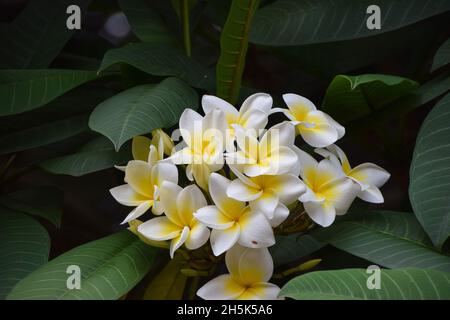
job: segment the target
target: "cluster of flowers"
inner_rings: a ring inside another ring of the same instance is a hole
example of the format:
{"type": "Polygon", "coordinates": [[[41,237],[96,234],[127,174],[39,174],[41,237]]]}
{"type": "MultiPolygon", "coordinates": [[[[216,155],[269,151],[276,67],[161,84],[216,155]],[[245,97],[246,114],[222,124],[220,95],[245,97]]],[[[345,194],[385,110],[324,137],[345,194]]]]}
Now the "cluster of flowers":
{"type": "Polygon", "coordinates": [[[270,95],[259,92],[246,99],[239,110],[225,101],[213,96],[206,95],[202,97],[203,116],[191,109],[186,109],[179,120],[179,133],[183,140],[177,146],[169,136],[159,129],[152,132],[152,139],[140,136],[133,140],[133,159],[124,167],[118,167],[125,172],[125,184],[111,189],[112,196],[121,204],[135,207],[123,222],[132,222],[150,209],[156,217],[138,225],[137,230],[140,235],[153,241],[170,241],[170,256],[183,245],[190,250],[201,248],[209,239],[214,255],[218,256],[226,252],[225,259],[229,274],[222,275],[210,281],[196,293],[203,299],[275,299],[280,291],[277,286],[268,282],[273,272],[273,261],[267,248],[275,244],[273,229],[285,221],[289,214],[288,206],[297,201],[302,202],[306,212],[315,223],[324,227],[331,225],[337,215],[345,214],[356,196],[371,203],[380,203],[384,201],[379,189],[389,178],[389,173],[375,164],[367,163],[352,168],[344,152],[334,143],[344,135],[345,129],[328,115],[318,110],[310,100],[295,94],[284,94],[283,98],[289,109],[272,108],[273,101],[270,95]],[[323,158],[320,162],[297,147],[294,142],[298,134],[323,158]],[[289,119],[272,127],[264,132],[270,114],[281,111],[289,119]],[[184,166],[187,179],[194,182],[183,188],[179,186],[179,173],[176,165],[184,166]]]}

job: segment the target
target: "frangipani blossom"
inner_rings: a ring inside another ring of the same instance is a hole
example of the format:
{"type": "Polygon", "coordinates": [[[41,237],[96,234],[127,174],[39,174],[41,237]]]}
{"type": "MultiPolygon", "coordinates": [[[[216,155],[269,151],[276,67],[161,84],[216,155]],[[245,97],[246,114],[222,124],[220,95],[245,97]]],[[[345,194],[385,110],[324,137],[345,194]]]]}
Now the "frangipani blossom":
{"type": "Polygon", "coordinates": [[[226,253],[225,260],[229,274],[223,274],[211,280],[198,290],[197,295],[203,299],[208,300],[276,300],[281,288],[268,282],[272,276],[273,272],[273,260],[267,248],[254,249],[246,248],[236,245],[226,253]]]}
{"type": "Polygon", "coordinates": [[[245,247],[258,248],[272,246],[275,242],[274,236],[272,228],[264,214],[254,210],[249,207],[243,202],[238,201],[227,196],[227,189],[229,188],[231,181],[224,177],[216,173],[212,173],[209,182],[209,191],[212,199],[215,205],[207,206],[198,210],[194,215],[199,221],[212,229],[210,242],[213,252],[217,256],[230,249],[234,245],[238,243],[245,247]]]}
{"type": "Polygon", "coordinates": [[[287,218],[289,211],[286,205],[289,205],[296,201],[301,194],[305,192],[306,188],[298,177],[290,174],[278,175],[264,175],[253,177],[247,177],[232,166],[229,167],[238,178],[232,181],[227,190],[227,196],[243,202],[249,202],[251,208],[256,211],[263,212],[270,221],[272,226],[276,227],[287,218]]]}
{"type": "Polygon", "coordinates": [[[183,149],[174,153],[170,158],[175,164],[187,164],[186,172],[188,177],[191,181],[195,180],[197,184],[205,190],[207,190],[208,180],[211,173],[219,170],[223,167],[224,161],[223,157],[225,133],[227,128],[224,112],[216,109],[208,113],[203,117],[192,109],[186,109],[181,116],[179,125],[181,134],[186,145],[183,149]]]}
{"type": "Polygon", "coordinates": [[[273,99],[270,95],[263,93],[256,93],[246,99],[238,110],[232,105],[225,101],[217,97],[210,95],[204,95],[202,99],[202,106],[206,115],[213,110],[221,110],[225,115],[228,127],[226,140],[227,150],[232,150],[233,143],[235,139],[235,127],[237,126],[241,128],[250,130],[256,134],[266,126],[268,121],[268,116],[273,103],[273,99]]]}
{"type": "Polygon", "coordinates": [[[227,163],[236,167],[250,177],[255,177],[261,175],[271,175],[291,173],[297,167],[298,159],[295,149],[294,143],[295,137],[295,131],[294,126],[287,122],[273,126],[259,140],[253,135],[244,130],[237,128],[236,132],[236,136],[238,151],[226,154],[227,163]]]}
{"type": "Polygon", "coordinates": [[[300,151],[299,154],[302,165],[300,175],[306,186],[306,192],[298,198],[304,205],[305,211],[314,222],[324,227],[331,225],[334,221],[336,215],[341,215],[345,214],[358,193],[360,189],[357,183],[346,177],[342,170],[331,161],[327,159],[318,162],[307,153],[300,151]]]}
{"type": "Polygon", "coordinates": [[[136,208],[132,210],[122,223],[126,223],[139,217],[152,207],[152,213],[159,215],[163,212],[159,199],[159,189],[164,181],[170,181],[174,183],[178,183],[178,170],[172,163],[158,163],[154,165],[141,160],[131,160],[125,168],[125,176],[124,180],[126,184],[110,189],[112,196],[120,203],[126,206],[135,206],[136,208]]]}
{"type": "Polygon", "coordinates": [[[301,135],[305,142],[314,147],[325,147],[332,144],[345,135],[345,128],[338,123],[328,115],[321,111],[318,111],[314,104],[308,99],[296,94],[284,94],[283,98],[289,109],[274,108],[273,111],[278,112],[282,112],[289,118],[291,123],[296,126],[296,130],[297,134],[301,135]]]}
{"type": "Polygon", "coordinates": [[[145,222],[138,226],[138,232],[150,240],[160,241],[171,240],[170,249],[170,255],[173,259],[174,252],[184,244],[191,250],[197,249],[207,242],[210,233],[208,228],[199,222],[193,215],[194,212],[207,205],[206,199],[201,191],[197,186],[193,185],[188,186],[183,189],[177,184],[165,181],[160,190],[160,194],[161,202],[164,208],[165,216],[157,217],[145,222]]]}
{"type": "Polygon", "coordinates": [[[384,203],[384,198],[379,188],[385,184],[390,177],[390,174],[382,168],[372,163],[364,163],[352,168],[351,167],[347,157],[341,148],[335,145],[331,145],[325,149],[316,149],[316,152],[334,162],[337,166],[342,168],[343,172],[350,178],[357,182],[361,186],[361,190],[357,196],[363,200],[372,203],[384,203]]]}

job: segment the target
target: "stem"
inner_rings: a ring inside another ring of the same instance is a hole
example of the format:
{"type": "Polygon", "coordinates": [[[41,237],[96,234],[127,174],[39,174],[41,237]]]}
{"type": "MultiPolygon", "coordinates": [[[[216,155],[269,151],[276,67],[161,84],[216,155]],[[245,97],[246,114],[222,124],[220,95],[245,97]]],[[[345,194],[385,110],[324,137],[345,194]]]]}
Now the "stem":
{"type": "Polygon", "coordinates": [[[189,4],[189,0],[180,0],[183,29],[184,48],[185,48],[186,55],[189,57],[191,56],[191,46],[190,25],[190,19],[189,4]]]}

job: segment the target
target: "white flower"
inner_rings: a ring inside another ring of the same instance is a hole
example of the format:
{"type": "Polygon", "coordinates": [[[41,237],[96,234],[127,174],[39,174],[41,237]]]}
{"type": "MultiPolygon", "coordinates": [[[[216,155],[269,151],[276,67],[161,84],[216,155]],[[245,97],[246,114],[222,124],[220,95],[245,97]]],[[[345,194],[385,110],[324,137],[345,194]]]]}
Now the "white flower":
{"type": "Polygon", "coordinates": [[[176,166],[170,163],[159,163],[152,165],[151,163],[140,160],[131,160],[125,168],[125,180],[126,184],[110,189],[112,196],[120,203],[126,206],[135,206],[136,208],[132,210],[122,223],[128,222],[138,218],[152,207],[152,212],[158,215],[162,213],[162,208],[159,199],[159,189],[164,181],[169,181],[174,183],[178,183],[178,172],[176,166]]]}
{"type": "Polygon", "coordinates": [[[209,95],[204,95],[202,99],[202,106],[205,114],[217,109],[224,112],[228,126],[226,141],[227,146],[227,150],[232,150],[233,143],[235,138],[234,128],[237,126],[257,133],[266,127],[268,120],[268,115],[272,106],[273,100],[270,95],[263,93],[256,93],[247,98],[243,103],[239,111],[233,106],[227,102],[217,97],[209,95]]]}
{"type": "Polygon", "coordinates": [[[244,172],[247,176],[254,177],[261,175],[271,175],[291,173],[297,167],[298,159],[296,153],[294,144],[295,136],[295,131],[294,127],[288,122],[276,125],[271,128],[263,135],[259,141],[255,136],[241,129],[237,128],[236,133],[236,137],[238,148],[237,152],[226,153],[227,164],[234,165],[239,170],[244,172]]]}
{"type": "Polygon", "coordinates": [[[272,300],[277,299],[280,289],[279,287],[268,282],[272,276],[273,272],[273,262],[269,252],[266,248],[256,249],[245,248],[237,245],[226,253],[225,261],[229,274],[221,275],[211,280],[198,290],[197,295],[203,299],[208,300],[230,300],[234,299],[241,300],[272,300]]]}
{"type": "Polygon", "coordinates": [[[232,198],[245,202],[249,202],[251,208],[256,211],[263,212],[270,221],[272,226],[275,227],[282,223],[286,219],[289,214],[289,209],[285,206],[292,204],[306,189],[304,185],[298,177],[290,174],[278,175],[264,175],[253,177],[248,177],[241,173],[232,166],[229,167],[238,178],[232,181],[227,190],[227,195],[232,198]]]}
{"type": "Polygon", "coordinates": [[[303,203],[306,212],[314,222],[324,227],[331,225],[334,221],[336,215],[341,215],[345,214],[358,193],[360,189],[357,183],[346,177],[342,170],[331,161],[327,159],[318,162],[307,153],[300,151],[299,153],[300,161],[302,165],[300,175],[306,186],[306,192],[298,198],[303,203]]]}
{"type": "Polygon", "coordinates": [[[207,205],[206,199],[199,188],[195,185],[191,185],[183,189],[176,184],[165,181],[160,190],[160,197],[165,212],[165,216],[154,218],[139,225],[138,232],[150,240],[160,241],[171,240],[170,251],[170,255],[173,259],[174,252],[184,244],[191,250],[197,249],[207,242],[210,233],[207,227],[200,223],[193,215],[194,212],[207,205]]]}
{"type": "Polygon", "coordinates": [[[227,126],[224,113],[219,110],[213,110],[203,117],[199,114],[191,109],[186,109],[181,116],[179,125],[181,134],[186,145],[183,149],[174,153],[170,158],[175,164],[188,164],[186,171],[188,177],[191,181],[195,180],[200,187],[207,191],[208,180],[211,173],[219,170],[223,167],[224,161],[223,157],[225,133],[227,126]]]}
{"type": "Polygon", "coordinates": [[[367,163],[361,164],[352,169],[347,157],[341,148],[335,145],[331,145],[325,149],[316,149],[316,152],[334,162],[337,166],[342,168],[343,172],[350,178],[357,182],[362,187],[358,197],[363,200],[372,203],[384,203],[384,198],[379,188],[385,184],[390,177],[390,174],[382,168],[372,163],[367,163]]]}
{"type": "Polygon", "coordinates": [[[328,115],[322,111],[318,111],[313,103],[308,99],[296,94],[284,94],[283,98],[289,109],[284,109],[276,108],[272,110],[275,112],[282,112],[289,118],[291,123],[295,125],[297,133],[301,135],[305,142],[314,147],[325,147],[332,144],[345,135],[345,128],[338,123],[328,115]]]}
{"type": "Polygon", "coordinates": [[[253,210],[243,202],[238,201],[227,196],[227,190],[231,182],[226,178],[216,173],[210,175],[209,190],[212,199],[215,205],[207,206],[198,210],[194,215],[198,220],[212,229],[210,242],[213,252],[217,256],[228,250],[236,243],[238,243],[246,247],[258,248],[272,246],[275,242],[273,231],[271,226],[266,218],[262,213],[253,210]]]}

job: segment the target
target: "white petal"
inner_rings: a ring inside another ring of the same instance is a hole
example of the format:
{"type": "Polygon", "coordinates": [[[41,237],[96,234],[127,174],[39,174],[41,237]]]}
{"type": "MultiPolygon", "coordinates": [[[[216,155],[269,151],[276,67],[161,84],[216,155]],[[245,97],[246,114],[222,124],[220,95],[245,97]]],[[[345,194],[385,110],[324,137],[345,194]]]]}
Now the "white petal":
{"type": "Polygon", "coordinates": [[[194,157],[192,151],[189,147],[186,147],[182,149],[173,153],[168,159],[174,164],[190,164],[194,162],[194,157]]]}
{"type": "Polygon", "coordinates": [[[257,134],[259,130],[264,129],[268,122],[268,114],[263,111],[258,110],[254,110],[246,113],[243,118],[240,119],[240,123],[242,127],[248,130],[254,130],[257,134]]]}
{"type": "Polygon", "coordinates": [[[227,195],[232,198],[237,199],[237,200],[246,202],[255,200],[262,196],[263,191],[259,189],[256,189],[244,183],[239,179],[234,179],[228,187],[227,190],[227,195]]]}
{"type": "Polygon", "coordinates": [[[386,183],[390,177],[390,175],[387,171],[380,167],[372,163],[365,163],[360,165],[359,165],[351,170],[348,174],[351,177],[367,185],[372,185],[376,187],[380,187],[386,183]]]}
{"type": "Polygon", "coordinates": [[[283,95],[283,99],[284,101],[291,111],[297,107],[301,106],[305,108],[308,111],[312,111],[316,110],[316,108],[314,104],[308,99],[299,95],[295,94],[288,93],[283,95]]]}
{"type": "Polygon", "coordinates": [[[262,212],[268,219],[272,219],[274,214],[275,209],[278,205],[279,203],[279,199],[276,193],[271,190],[265,190],[263,194],[257,199],[249,203],[253,211],[258,212],[262,212]]]}
{"type": "Polygon", "coordinates": [[[279,287],[273,284],[265,282],[260,282],[262,283],[257,283],[246,289],[247,290],[236,299],[238,300],[276,300],[278,295],[280,291],[279,287]]]}
{"type": "Polygon", "coordinates": [[[239,244],[251,248],[256,248],[267,247],[272,246],[275,242],[273,231],[271,226],[264,214],[257,212],[253,212],[249,210],[249,211],[242,216],[239,220],[239,224],[241,229],[241,232],[239,240],[239,244]]]}
{"type": "Polygon", "coordinates": [[[227,191],[231,185],[231,181],[217,173],[212,173],[210,177],[209,184],[209,189],[211,197],[214,203],[219,209],[223,213],[230,216],[234,216],[236,212],[240,212],[245,206],[245,203],[232,198],[233,197],[228,196],[227,191]]]}
{"type": "Polygon", "coordinates": [[[152,172],[152,183],[160,188],[161,187],[163,182],[166,181],[173,182],[171,183],[177,184],[178,182],[178,171],[176,166],[170,163],[158,163],[153,167],[152,172]]]}
{"type": "Polygon", "coordinates": [[[240,228],[239,224],[235,223],[229,228],[224,230],[218,230],[216,229],[212,230],[211,235],[210,241],[211,243],[211,247],[215,256],[218,256],[227,251],[236,244],[239,238],[240,234],[240,228]]]}
{"type": "Polygon", "coordinates": [[[289,175],[279,175],[277,176],[273,176],[269,181],[270,188],[278,195],[280,201],[285,204],[288,205],[299,199],[297,198],[307,190],[301,180],[297,176],[289,175]]]}
{"type": "Polygon", "coordinates": [[[306,191],[298,198],[300,202],[304,203],[307,202],[323,202],[325,199],[323,195],[319,195],[317,194],[312,190],[308,187],[306,187],[306,191]]]}
{"type": "Polygon", "coordinates": [[[189,226],[193,217],[193,213],[197,211],[197,210],[206,206],[207,202],[203,194],[199,188],[195,185],[189,185],[182,190],[178,195],[176,199],[173,198],[172,201],[176,201],[178,213],[178,217],[185,226],[189,226]]]}
{"type": "Polygon", "coordinates": [[[316,223],[323,227],[328,227],[334,222],[336,214],[335,208],[327,202],[305,202],[304,205],[305,210],[309,217],[316,223]]]}
{"type": "Polygon", "coordinates": [[[241,169],[239,165],[229,165],[230,170],[243,182],[248,185],[253,187],[254,188],[259,188],[259,185],[254,182],[249,178],[243,174],[241,169]]]}
{"type": "Polygon", "coordinates": [[[277,163],[271,166],[269,165],[254,164],[248,165],[244,165],[244,172],[247,176],[252,177],[256,177],[261,175],[270,174],[277,174],[271,172],[275,172],[279,169],[278,161],[277,163]],[[269,172],[271,170],[273,171],[269,172]]]}
{"type": "Polygon", "coordinates": [[[205,138],[213,137],[221,139],[223,148],[222,147],[222,152],[225,147],[225,136],[228,125],[227,125],[225,113],[217,109],[215,109],[205,115],[203,122],[205,127],[203,127],[205,138]],[[211,133],[207,132],[211,129],[211,133]]]}
{"type": "Polygon", "coordinates": [[[201,129],[203,117],[195,111],[190,108],[185,109],[180,118],[179,125],[180,132],[183,138],[187,145],[192,147],[193,143],[195,128],[201,129]]]}
{"type": "Polygon", "coordinates": [[[165,213],[168,218],[174,223],[180,226],[184,226],[183,221],[179,217],[176,199],[183,189],[178,185],[168,181],[164,181],[159,191],[161,204],[164,208],[165,213]]]}
{"type": "Polygon", "coordinates": [[[130,212],[121,224],[128,223],[128,222],[136,219],[143,215],[151,206],[153,202],[154,201],[145,201],[140,204],[134,209],[130,212]]]}
{"type": "Polygon", "coordinates": [[[337,214],[341,215],[346,213],[348,209],[360,191],[359,185],[354,182],[350,179],[345,177],[333,180],[328,183],[324,185],[320,188],[320,193],[326,198],[327,202],[330,202],[335,209],[337,214]]]}
{"type": "Polygon", "coordinates": [[[332,117],[325,113],[323,113],[327,119],[330,124],[335,128],[338,134],[338,139],[341,139],[345,134],[345,128],[340,124],[332,118],[332,117]]]}
{"type": "Polygon", "coordinates": [[[111,194],[115,199],[118,202],[123,205],[130,206],[137,206],[143,202],[149,200],[149,198],[142,195],[134,191],[128,184],[124,184],[113,188],[109,190],[111,194]]]}
{"type": "Polygon", "coordinates": [[[299,161],[301,165],[300,176],[301,176],[304,181],[306,177],[306,172],[309,170],[313,170],[317,167],[318,163],[312,156],[300,149],[298,149],[296,153],[299,159],[299,161]]]}
{"type": "Polygon", "coordinates": [[[232,279],[231,275],[225,274],[226,275],[221,275],[211,280],[202,287],[197,291],[197,295],[201,298],[205,300],[231,300],[236,298],[244,292],[245,288],[232,279]]]}
{"type": "Polygon", "coordinates": [[[315,177],[315,185],[319,188],[324,184],[335,179],[341,178],[345,177],[345,174],[342,169],[341,166],[337,165],[330,160],[326,159],[322,159],[324,160],[320,161],[317,167],[315,177]]]}
{"type": "Polygon", "coordinates": [[[285,205],[280,203],[275,210],[273,216],[273,218],[269,221],[272,227],[276,227],[283,223],[289,215],[289,210],[285,205]]]}
{"type": "Polygon", "coordinates": [[[374,186],[371,186],[365,190],[360,192],[358,195],[359,198],[367,202],[374,203],[382,203],[384,202],[384,198],[381,192],[378,188],[374,186]]]}
{"type": "Polygon", "coordinates": [[[146,238],[157,241],[162,241],[172,239],[176,237],[180,234],[182,229],[178,226],[173,223],[166,217],[157,217],[147,221],[143,223],[138,226],[138,232],[142,234],[146,238]]]}
{"type": "Polygon", "coordinates": [[[306,143],[313,147],[326,147],[336,142],[338,138],[338,134],[335,128],[330,125],[324,124],[315,126],[314,128],[309,129],[302,127],[300,129],[300,133],[302,137],[306,143]]]}
{"type": "Polygon", "coordinates": [[[252,249],[248,248],[241,255],[239,259],[238,270],[241,282],[249,286],[259,282],[266,282],[272,277],[273,271],[273,261],[271,256],[267,248],[252,249]]]}
{"type": "Polygon", "coordinates": [[[214,229],[221,229],[219,230],[227,229],[233,225],[234,221],[222,213],[218,209],[216,206],[210,205],[211,206],[206,206],[197,210],[194,214],[195,218],[207,226],[214,229]]]}
{"type": "Polygon", "coordinates": [[[269,129],[262,137],[260,142],[259,151],[259,157],[264,158],[271,152],[278,149],[282,146],[286,146],[289,147],[293,146],[295,139],[295,129],[293,125],[288,122],[284,122],[276,125],[269,129]]]}
{"type": "Polygon", "coordinates": [[[240,114],[242,115],[250,111],[253,111],[254,109],[258,109],[266,113],[268,113],[272,107],[273,101],[272,97],[268,94],[262,93],[257,93],[250,96],[243,102],[239,111],[240,114]]]}
{"type": "Polygon", "coordinates": [[[152,212],[153,214],[158,216],[164,213],[164,208],[161,202],[159,201],[154,201],[152,208],[152,212]]]}
{"type": "Polygon", "coordinates": [[[172,239],[170,246],[170,257],[173,258],[175,251],[183,245],[187,239],[189,235],[189,227],[184,227],[183,230],[180,235],[175,238],[172,239]]]}
{"type": "Polygon", "coordinates": [[[206,243],[210,235],[210,232],[208,228],[204,225],[198,222],[194,224],[194,225],[190,230],[190,231],[185,243],[186,247],[190,250],[194,250],[201,247],[202,246],[206,243]]]}
{"type": "Polygon", "coordinates": [[[238,115],[238,112],[235,107],[230,104],[226,101],[215,96],[209,95],[203,95],[201,105],[202,103],[202,107],[205,114],[209,113],[214,110],[217,109],[222,111],[227,115],[229,114],[235,117],[239,116],[238,115]]]}
{"type": "Polygon", "coordinates": [[[298,157],[295,151],[290,148],[285,146],[281,146],[278,150],[274,151],[273,152],[270,157],[269,164],[270,165],[269,169],[264,173],[270,175],[281,174],[287,174],[293,170],[293,168],[297,166],[298,161],[298,157]]]}
{"type": "Polygon", "coordinates": [[[141,194],[146,196],[151,199],[153,195],[153,187],[151,184],[151,178],[152,166],[144,161],[134,160],[129,162],[126,168],[125,176],[125,180],[133,189],[141,194]]]}

